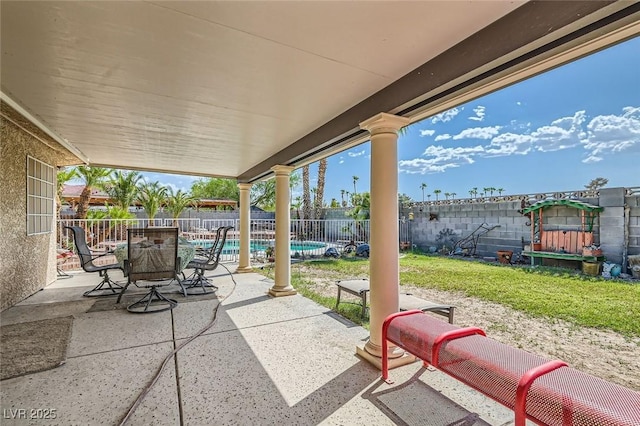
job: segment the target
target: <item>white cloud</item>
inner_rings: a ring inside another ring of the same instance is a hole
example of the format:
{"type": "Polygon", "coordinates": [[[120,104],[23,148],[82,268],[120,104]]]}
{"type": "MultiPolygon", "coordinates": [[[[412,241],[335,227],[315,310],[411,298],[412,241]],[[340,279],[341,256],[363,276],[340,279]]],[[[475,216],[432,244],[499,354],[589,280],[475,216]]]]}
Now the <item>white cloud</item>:
{"type": "Polygon", "coordinates": [[[427,147],[422,155],[435,157],[441,159],[451,159],[463,157],[466,157],[470,155],[479,153],[484,152],[484,148],[480,145],[473,147],[450,147],[436,146],[430,145],[432,146],[427,147]]]}
{"type": "Polygon", "coordinates": [[[472,110],[477,115],[469,117],[469,120],[478,121],[483,121],[485,116],[485,107],[483,106],[478,106],[472,110]]]}
{"type": "Polygon", "coordinates": [[[436,164],[434,160],[417,158],[410,160],[403,160],[399,161],[398,166],[399,171],[409,174],[422,174],[442,172],[449,168],[459,167],[459,164],[451,163],[436,164]]]}
{"type": "Polygon", "coordinates": [[[516,105],[521,106],[522,104],[519,100],[518,102],[517,100],[516,105]]]}
{"type": "Polygon", "coordinates": [[[493,138],[490,144],[485,150],[487,156],[492,157],[514,155],[525,155],[531,151],[531,144],[532,140],[531,135],[510,133],[504,133],[493,138]]]}
{"type": "Polygon", "coordinates": [[[348,152],[348,156],[353,158],[361,156],[365,154],[365,150],[361,150],[363,151],[352,152],[348,152]]]}
{"type": "Polygon", "coordinates": [[[428,136],[432,136],[435,132],[436,131],[431,129],[427,129],[425,130],[420,130],[420,135],[421,137],[428,136]]]}
{"type": "Polygon", "coordinates": [[[591,155],[584,160],[582,161],[585,163],[594,163],[602,161],[604,159],[601,157],[599,157],[591,155]]]}
{"type": "Polygon", "coordinates": [[[168,189],[170,188],[174,193],[178,191],[179,190],[185,190],[185,188],[172,183],[162,183],[161,185],[167,188],[168,189]]]}
{"type": "Polygon", "coordinates": [[[462,111],[463,111],[464,107],[459,107],[461,108],[454,108],[447,111],[445,111],[432,117],[431,121],[434,125],[435,124],[439,122],[448,122],[452,120],[454,118],[462,111]]]}
{"type": "Polygon", "coordinates": [[[501,127],[499,126],[495,126],[491,127],[485,127],[469,128],[462,131],[458,134],[453,136],[453,140],[468,139],[490,139],[498,134],[501,127]]]}
{"type": "Polygon", "coordinates": [[[423,156],[431,158],[417,158],[410,160],[402,160],[398,162],[400,172],[411,174],[421,174],[443,172],[449,168],[459,167],[464,164],[472,164],[474,161],[473,157],[483,152],[484,148],[480,145],[473,147],[456,147],[430,146],[424,151],[423,156]]]}
{"type": "Polygon", "coordinates": [[[470,147],[456,147],[428,146],[420,158],[399,161],[399,171],[411,174],[420,174],[444,172],[448,169],[475,162],[479,158],[518,155],[526,155],[534,151],[545,152],[557,151],[582,145],[587,152],[584,163],[595,163],[604,160],[607,154],[619,152],[640,152],[640,107],[625,107],[620,115],[603,115],[595,117],[585,126],[587,116],[584,110],[578,111],[571,116],[561,117],[548,124],[531,131],[531,123],[510,127],[520,127],[522,132],[512,132],[500,133],[502,126],[468,128],[456,135],[442,134],[435,137],[436,141],[448,140],[477,139],[491,140],[489,144],[470,147]]]}
{"type": "Polygon", "coordinates": [[[569,117],[565,117],[554,120],[551,124],[553,126],[558,126],[564,128],[572,129],[576,129],[582,126],[582,125],[586,120],[586,111],[582,110],[577,112],[573,116],[569,117]]]}
{"type": "Polygon", "coordinates": [[[584,132],[582,128],[586,116],[585,111],[578,111],[573,116],[567,117],[563,117],[553,121],[551,125],[543,126],[529,133],[504,133],[497,136],[492,139],[489,150],[487,148],[487,154],[491,156],[525,155],[534,150],[542,152],[549,152],[561,150],[573,147],[579,145],[584,132]]]}
{"type": "Polygon", "coordinates": [[[594,117],[587,126],[587,130],[582,141],[584,148],[588,151],[588,157],[582,162],[589,163],[600,161],[608,154],[623,151],[640,152],[640,107],[624,107],[621,115],[603,115],[594,117]]]}
{"type": "Polygon", "coordinates": [[[577,145],[580,143],[579,134],[556,126],[544,126],[531,133],[532,143],[537,151],[548,152],[556,151],[572,147],[577,145]]]}

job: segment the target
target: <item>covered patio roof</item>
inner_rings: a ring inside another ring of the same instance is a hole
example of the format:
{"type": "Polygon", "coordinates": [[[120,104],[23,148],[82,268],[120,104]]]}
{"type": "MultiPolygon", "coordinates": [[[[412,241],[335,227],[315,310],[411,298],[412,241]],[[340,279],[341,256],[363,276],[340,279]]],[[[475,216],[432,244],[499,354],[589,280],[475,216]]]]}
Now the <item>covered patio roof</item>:
{"type": "Polygon", "coordinates": [[[413,122],[639,34],[640,4],[626,1],[508,2],[315,2],[41,2],[3,1],[1,5],[2,67],[2,99],[77,156],[77,162],[118,168],[234,178],[247,183],[269,176],[273,165],[300,166],[366,141],[369,135],[357,124],[382,111],[407,117],[413,122]]]}

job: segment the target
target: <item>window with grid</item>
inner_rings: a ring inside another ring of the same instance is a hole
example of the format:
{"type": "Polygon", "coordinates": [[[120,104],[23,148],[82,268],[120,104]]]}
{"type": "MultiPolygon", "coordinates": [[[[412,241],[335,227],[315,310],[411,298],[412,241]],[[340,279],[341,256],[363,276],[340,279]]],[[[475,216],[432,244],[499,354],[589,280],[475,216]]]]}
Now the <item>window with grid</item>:
{"type": "Polygon", "coordinates": [[[55,182],[55,172],[53,167],[29,156],[27,158],[27,235],[34,235],[52,232],[54,213],[55,182]]]}

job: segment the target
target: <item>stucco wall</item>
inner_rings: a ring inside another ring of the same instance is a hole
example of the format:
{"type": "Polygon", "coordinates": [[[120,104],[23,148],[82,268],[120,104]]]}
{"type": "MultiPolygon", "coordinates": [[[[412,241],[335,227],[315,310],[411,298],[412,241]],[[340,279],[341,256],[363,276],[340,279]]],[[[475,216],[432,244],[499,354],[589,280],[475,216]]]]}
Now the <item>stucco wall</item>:
{"type": "MultiPolygon", "coordinates": [[[[36,131],[25,132],[28,127],[16,113],[3,104],[0,119],[0,271],[0,310],[6,309],[54,281],[56,277],[55,259],[56,251],[55,233],[27,236],[26,231],[26,157],[29,155],[45,163],[56,166],[69,160],[69,153],[55,146],[55,141],[42,141],[35,137],[36,131]],[[24,124],[24,129],[15,123],[24,124]]],[[[55,229],[55,221],[51,229],[55,229]]]]}

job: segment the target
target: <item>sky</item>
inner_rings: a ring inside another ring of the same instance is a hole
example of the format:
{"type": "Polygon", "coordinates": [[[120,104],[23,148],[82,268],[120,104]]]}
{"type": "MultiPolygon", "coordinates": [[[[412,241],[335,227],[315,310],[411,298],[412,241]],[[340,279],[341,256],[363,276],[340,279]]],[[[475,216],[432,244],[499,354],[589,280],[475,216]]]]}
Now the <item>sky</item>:
{"type": "MultiPolygon", "coordinates": [[[[444,198],[444,193],[456,193],[455,198],[468,198],[470,189],[491,187],[504,189],[503,195],[578,190],[598,176],[609,179],[608,187],[640,186],[640,36],[636,38],[477,99],[411,125],[398,139],[399,193],[408,194],[415,202],[423,199],[422,183],[428,185],[424,191],[425,200],[435,200],[434,190],[441,190],[440,199],[444,198]]],[[[370,142],[329,157],[325,189],[325,204],[333,198],[341,201],[341,190],[354,191],[353,176],[357,176],[356,192],[370,191],[370,142]]],[[[178,189],[188,189],[197,178],[144,172],[147,180],[155,180],[178,189]]],[[[311,187],[317,183],[317,163],[311,166],[311,187]]],[[[293,197],[302,194],[300,187],[293,190],[293,197]]]]}

